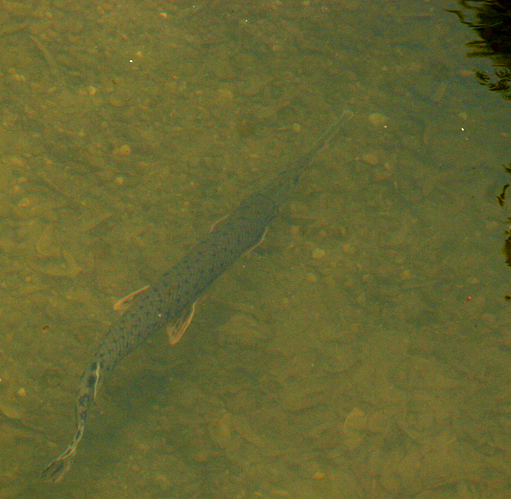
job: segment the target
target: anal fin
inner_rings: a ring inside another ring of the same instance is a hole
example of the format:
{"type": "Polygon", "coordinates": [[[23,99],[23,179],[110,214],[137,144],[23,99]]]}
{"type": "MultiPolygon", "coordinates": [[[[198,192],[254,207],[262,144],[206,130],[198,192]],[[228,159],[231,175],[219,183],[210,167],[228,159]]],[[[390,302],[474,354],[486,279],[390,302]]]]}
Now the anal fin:
{"type": "Polygon", "coordinates": [[[169,339],[169,343],[174,346],[181,338],[190,324],[192,320],[194,314],[195,308],[195,301],[189,307],[185,308],[181,314],[177,319],[167,326],[167,332],[169,339]]]}

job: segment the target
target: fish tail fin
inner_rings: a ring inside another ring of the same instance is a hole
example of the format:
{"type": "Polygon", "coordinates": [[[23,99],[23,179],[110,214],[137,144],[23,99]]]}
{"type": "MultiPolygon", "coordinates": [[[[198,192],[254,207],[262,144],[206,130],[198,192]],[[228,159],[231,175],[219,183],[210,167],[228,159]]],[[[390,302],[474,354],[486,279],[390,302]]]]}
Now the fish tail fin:
{"type": "Polygon", "coordinates": [[[77,448],[83,436],[88,412],[89,409],[96,396],[100,384],[102,380],[101,375],[101,361],[95,361],[83,375],[79,393],[76,404],[76,431],[73,439],[66,450],[61,454],[44,469],[41,476],[45,480],[50,481],[55,483],[60,482],[71,467],[75,456],[77,448]]]}
{"type": "Polygon", "coordinates": [[[46,467],[41,474],[41,478],[47,481],[56,483],[60,482],[71,467],[76,453],[76,449],[81,437],[77,440],[75,436],[71,445],[59,456],[46,467]]]}

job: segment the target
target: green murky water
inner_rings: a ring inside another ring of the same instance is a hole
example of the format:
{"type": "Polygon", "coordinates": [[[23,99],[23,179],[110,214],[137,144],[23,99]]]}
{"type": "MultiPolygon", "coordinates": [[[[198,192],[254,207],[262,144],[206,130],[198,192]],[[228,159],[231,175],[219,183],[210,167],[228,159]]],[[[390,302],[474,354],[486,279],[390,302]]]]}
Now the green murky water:
{"type": "Polygon", "coordinates": [[[443,9],[457,6],[439,1],[385,2],[348,1],[138,2],[28,1],[3,3],[0,12],[0,312],[0,498],[295,498],[504,498],[511,493],[510,305],[503,300],[511,285],[500,251],[507,213],[494,200],[507,180],[500,165],[509,162],[508,104],[478,85],[470,72],[488,63],[465,58],[469,30],[443,9]],[[349,134],[323,152],[259,247],[219,280],[200,302],[193,324],[177,347],[169,348],[162,333],[121,363],[99,397],[73,468],[59,486],[39,482],[39,473],[66,445],[73,432],[73,405],[79,377],[89,356],[116,315],[111,305],[174,263],[217,220],[300,153],[347,107],[354,112],[349,134]]]}

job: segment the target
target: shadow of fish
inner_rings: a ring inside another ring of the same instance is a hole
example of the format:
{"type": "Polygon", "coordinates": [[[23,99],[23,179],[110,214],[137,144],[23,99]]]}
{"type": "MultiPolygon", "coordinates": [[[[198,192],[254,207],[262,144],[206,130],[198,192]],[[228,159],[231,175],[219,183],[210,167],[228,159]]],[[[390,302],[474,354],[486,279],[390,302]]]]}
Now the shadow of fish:
{"type": "Polygon", "coordinates": [[[242,200],[238,208],[214,227],[211,233],[195,246],[176,265],[157,280],[135,294],[127,311],[112,325],[91,359],[81,378],[76,404],[76,429],[73,439],[65,451],[49,464],[42,474],[43,478],[53,482],[59,482],[70,468],[79,443],[83,436],[88,412],[103,381],[119,361],[145,341],[148,336],[166,326],[172,345],[178,341],[190,323],[193,316],[195,302],[210,285],[241,256],[259,244],[262,240],[270,223],[277,216],[280,206],[288,199],[303,173],[321,148],[341,131],[343,122],[351,118],[352,113],[346,111],[316,142],[308,152],[303,155],[262,189],[242,200]]]}

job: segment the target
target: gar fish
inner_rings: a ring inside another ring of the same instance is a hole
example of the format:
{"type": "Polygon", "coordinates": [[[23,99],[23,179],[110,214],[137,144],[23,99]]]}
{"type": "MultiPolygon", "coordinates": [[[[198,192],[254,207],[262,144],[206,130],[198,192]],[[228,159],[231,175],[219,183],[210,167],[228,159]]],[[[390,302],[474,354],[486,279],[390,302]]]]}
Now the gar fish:
{"type": "Polygon", "coordinates": [[[82,376],[76,402],[76,428],[74,436],[66,450],[47,466],[42,474],[43,478],[53,482],[60,482],[71,466],[78,446],[83,436],[88,413],[105,378],[114,368],[118,362],[144,342],[148,336],[166,326],[171,344],[177,343],[192,320],[196,301],[214,281],[240,257],[261,242],[269,225],[277,215],[280,207],[290,196],[294,187],[315,156],[324,145],[341,131],[343,122],[352,117],[352,113],[346,111],[316,142],[309,151],[290,164],[285,170],[259,191],[243,199],[237,209],[218,223],[206,237],[194,247],[171,269],[132,297],[131,304],[125,313],[113,323],[90,360],[82,376]]]}

